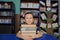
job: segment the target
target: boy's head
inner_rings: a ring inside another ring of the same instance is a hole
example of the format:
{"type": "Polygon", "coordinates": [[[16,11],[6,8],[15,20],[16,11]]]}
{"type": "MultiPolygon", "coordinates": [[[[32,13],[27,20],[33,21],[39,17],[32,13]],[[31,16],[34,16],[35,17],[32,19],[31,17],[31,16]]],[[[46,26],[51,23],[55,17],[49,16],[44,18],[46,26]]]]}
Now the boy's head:
{"type": "Polygon", "coordinates": [[[32,24],[34,20],[32,13],[33,12],[28,12],[27,14],[26,12],[24,19],[25,17],[25,22],[28,24],[32,24]]]}

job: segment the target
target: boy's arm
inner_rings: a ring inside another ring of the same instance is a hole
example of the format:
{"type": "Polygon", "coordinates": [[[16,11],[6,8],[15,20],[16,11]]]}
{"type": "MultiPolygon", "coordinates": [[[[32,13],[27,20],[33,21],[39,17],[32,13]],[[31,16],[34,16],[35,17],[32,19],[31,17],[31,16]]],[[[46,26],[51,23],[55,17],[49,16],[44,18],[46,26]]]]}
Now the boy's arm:
{"type": "Polygon", "coordinates": [[[19,32],[15,35],[19,38],[25,39],[24,38],[27,36],[23,36],[21,33],[21,31],[17,31],[19,32]]]}
{"type": "Polygon", "coordinates": [[[18,33],[15,35],[19,38],[22,38],[21,32],[19,30],[18,33]]]}
{"type": "Polygon", "coordinates": [[[19,38],[21,38],[25,40],[33,40],[32,37],[28,36],[22,35],[20,31],[15,35],[19,38]]]}

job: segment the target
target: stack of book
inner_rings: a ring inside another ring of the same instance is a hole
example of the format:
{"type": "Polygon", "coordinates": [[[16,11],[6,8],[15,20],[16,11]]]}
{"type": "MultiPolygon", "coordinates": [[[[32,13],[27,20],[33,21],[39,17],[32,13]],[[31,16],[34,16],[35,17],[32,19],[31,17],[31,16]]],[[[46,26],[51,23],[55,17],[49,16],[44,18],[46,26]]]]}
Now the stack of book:
{"type": "Polygon", "coordinates": [[[37,28],[35,24],[27,25],[29,24],[22,24],[21,27],[21,34],[27,36],[28,35],[34,37],[32,36],[36,35],[36,32],[37,28]]]}

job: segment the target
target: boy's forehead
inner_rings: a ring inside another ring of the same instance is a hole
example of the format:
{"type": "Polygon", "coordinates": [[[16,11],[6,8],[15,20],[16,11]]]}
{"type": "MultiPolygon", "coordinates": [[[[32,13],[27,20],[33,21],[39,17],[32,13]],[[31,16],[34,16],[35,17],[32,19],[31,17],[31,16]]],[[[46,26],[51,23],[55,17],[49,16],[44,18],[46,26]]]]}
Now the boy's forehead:
{"type": "Polygon", "coordinates": [[[24,16],[34,16],[31,14],[27,14],[24,16]]]}

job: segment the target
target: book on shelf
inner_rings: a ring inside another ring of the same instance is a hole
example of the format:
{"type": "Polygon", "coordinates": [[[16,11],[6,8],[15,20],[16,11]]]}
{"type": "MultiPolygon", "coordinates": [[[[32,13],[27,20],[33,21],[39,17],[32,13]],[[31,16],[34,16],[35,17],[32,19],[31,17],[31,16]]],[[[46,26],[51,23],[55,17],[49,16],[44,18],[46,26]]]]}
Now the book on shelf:
{"type": "Polygon", "coordinates": [[[57,17],[58,16],[54,14],[52,18],[53,21],[56,21],[57,17]]]}
{"type": "Polygon", "coordinates": [[[45,3],[42,1],[40,1],[40,4],[44,6],[45,6],[45,3]]]}
{"type": "Polygon", "coordinates": [[[60,32],[60,27],[59,29],[59,34],[60,32]]]}
{"type": "Polygon", "coordinates": [[[26,12],[26,10],[22,10],[20,16],[24,17],[24,16],[26,12]]]}
{"type": "Polygon", "coordinates": [[[51,6],[51,0],[46,0],[46,6],[51,6]]]}
{"type": "Polygon", "coordinates": [[[12,23],[12,20],[10,19],[0,19],[0,23],[2,24],[3,23],[12,23]]]}
{"type": "Polygon", "coordinates": [[[10,19],[5,19],[5,22],[3,23],[11,23],[13,21],[10,19]]]}
{"type": "Polygon", "coordinates": [[[44,7],[40,7],[40,12],[45,12],[46,10],[46,8],[44,7]]]}
{"type": "Polygon", "coordinates": [[[32,8],[37,8],[38,10],[39,6],[39,3],[33,3],[32,8]]]}
{"type": "Polygon", "coordinates": [[[4,6],[4,8],[9,8],[8,3],[5,3],[4,6]]]}
{"type": "Polygon", "coordinates": [[[52,7],[54,7],[58,5],[58,3],[54,3],[53,5],[52,3],[52,7]]]}
{"type": "Polygon", "coordinates": [[[50,11],[52,9],[49,7],[48,6],[47,11],[50,11]]]}
{"type": "Polygon", "coordinates": [[[21,3],[21,8],[39,8],[39,4],[37,3],[21,3]]]}
{"type": "Polygon", "coordinates": [[[12,12],[6,11],[2,11],[1,13],[0,11],[0,16],[12,16],[12,12]]]}
{"type": "Polygon", "coordinates": [[[21,8],[27,8],[27,3],[21,3],[21,8]]]}
{"type": "Polygon", "coordinates": [[[8,13],[4,11],[5,12],[1,12],[1,16],[7,16],[8,13]]]}
{"type": "Polygon", "coordinates": [[[28,6],[26,7],[31,8],[33,7],[33,4],[32,3],[28,3],[28,6]]]}
{"type": "Polygon", "coordinates": [[[2,5],[0,3],[0,8],[2,8],[2,5]]]}
{"type": "Polygon", "coordinates": [[[54,28],[58,27],[58,23],[53,23],[52,26],[54,28]]]}
{"type": "Polygon", "coordinates": [[[42,23],[41,21],[40,26],[40,27],[45,28],[46,28],[47,24],[46,23],[42,23]]]}
{"type": "Polygon", "coordinates": [[[34,20],[34,24],[37,24],[38,22],[38,18],[35,18],[34,20]]]}
{"type": "Polygon", "coordinates": [[[43,20],[46,20],[47,19],[45,14],[43,13],[41,14],[40,15],[43,20]]]}
{"type": "Polygon", "coordinates": [[[2,19],[0,19],[0,23],[4,23],[4,20],[2,19]]]}
{"type": "Polygon", "coordinates": [[[25,21],[24,18],[21,18],[21,24],[24,24],[25,21]]]}
{"type": "Polygon", "coordinates": [[[24,16],[27,12],[31,12],[32,13],[34,17],[38,17],[38,15],[39,11],[35,10],[23,10],[22,9],[21,14],[20,16],[24,17],[24,16]]]}
{"type": "MultiPolygon", "coordinates": [[[[59,25],[60,25],[60,16],[59,16],[59,25]]],[[[60,14],[59,14],[60,15],[60,14]]]]}
{"type": "Polygon", "coordinates": [[[47,26],[47,28],[51,28],[52,27],[51,23],[48,23],[47,26]]]}
{"type": "Polygon", "coordinates": [[[31,12],[33,10],[25,10],[25,13],[31,12]]]}
{"type": "Polygon", "coordinates": [[[57,8],[51,8],[51,12],[56,13],[57,12],[57,8]]]}
{"type": "Polygon", "coordinates": [[[38,17],[38,13],[36,12],[32,12],[32,13],[34,17],[38,17]]]}
{"type": "Polygon", "coordinates": [[[3,3],[0,3],[0,8],[3,9],[1,8],[10,9],[11,8],[11,4],[5,3],[1,4],[3,3]]]}

